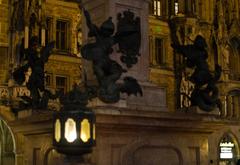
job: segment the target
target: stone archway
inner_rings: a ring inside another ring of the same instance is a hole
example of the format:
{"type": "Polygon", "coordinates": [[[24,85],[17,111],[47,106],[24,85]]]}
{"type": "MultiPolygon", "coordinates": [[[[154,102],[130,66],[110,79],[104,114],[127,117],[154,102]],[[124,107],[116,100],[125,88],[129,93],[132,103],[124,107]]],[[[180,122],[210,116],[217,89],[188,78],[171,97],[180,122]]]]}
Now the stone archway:
{"type": "Polygon", "coordinates": [[[180,150],[174,146],[168,145],[153,145],[149,143],[151,142],[145,141],[136,141],[131,144],[127,145],[122,151],[122,154],[120,160],[120,164],[123,165],[137,165],[156,164],[170,164],[183,165],[183,158],[182,154],[180,150]]]}
{"type": "Polygon", "coordinates": [[[5,121],[0,117],[0,164],[7,165],[15,165],[15,141],[12,133],[5,121]]]}
{"type": "Polygon", "coordinates": [[[4,106],[0,106],[0,164],[7,165],[15,165],[17,161],[16,158],[16,144],[15,137],[12,130],[8,125],[10,122],[15,120],[15,116],[14,115],[11,111],[9,107],[4,106]]]}

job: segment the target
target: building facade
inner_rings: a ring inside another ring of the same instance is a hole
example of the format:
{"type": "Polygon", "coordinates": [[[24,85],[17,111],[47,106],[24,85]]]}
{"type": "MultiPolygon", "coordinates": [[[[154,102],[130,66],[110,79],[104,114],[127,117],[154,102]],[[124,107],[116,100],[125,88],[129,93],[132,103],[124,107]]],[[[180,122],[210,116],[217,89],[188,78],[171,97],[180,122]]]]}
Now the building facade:
{"type": "MultiPolygon", "coordinates": [[[[0,125],[0,164],[34,165],[77,164],[116,165],[144,165],[153,164],[204,165],[208,164],[219,165],[234,165],[240,158],[240,134],[239,130],[240,104],[240,64],[240,38],[239,34],[240,22],[239,0],[187,0],[183,1],[173,0],[83,0],[83,5],[90,13],[94,24],[99,25],[109,17],[113,17],[113,23],[117,23],[117,14],[129,9],[141,18],[141,31],[142,35],[141,50],[138,64],[129,70],[130,75],[136,77],[142,86],[144,96],[140,97],[122,95],[118,104],[106,104],[96,99],[92,100],[90,105],[96,114],[96,122],[97,144],[92,153],[84,157],[84,161],[76,158],[68,159],[63,155],[57,153],[52,146],[52,111],[33,113],[30,109],[14,115],[8,105],[2,104],[0,111],[1,120],[0,125]],[[194,86],[187,78],[193,71],[182,67],[184,59],[171,48],[173,32],[182,45],[193,44],[194,40],[197,35],[203,36],[207,42],[208,62],[210,70],[214,71],[215,64],[219,64],[222,68],[222,74],[220,80],[217,84],[222,105],[222,110],[216,109],[211,112],[205,112],[197,107],[191,107],[188,98],[194,86]],[[174,22],[177,28],[175,32],[169,26],[170,21],[174,22]]],[[[87,36],[88,32],[84,18],[81,14],[76,3],[62,0],[32,0],[16,1],[0,0],[0,53],[1,59],[6,59],[0,65],[0,78],[2,84],[1,101],[6,98],[10,89],[19,93],[13,96],[19,96],[20,87],[11,83],[11,73],[14,69],[24,63],[24,58],[21,54],[21,47],[27,48],[29,43],[29,37],[35,35],[39,36],[39,43],[43,46],[55,39],[56,43],[52,54],[46,66],[46,86],[55,89],[60,89],[66,92],[70,90],[72,85],[76,83],[82,83],[81,74],[82,70],[86,71],[90,79],[92,78],[89,63],[81,59],[79,52],[80,45],[89,41],[87,36]]],[[[113,58],[117,59],[117,54],[113,58]]]]}

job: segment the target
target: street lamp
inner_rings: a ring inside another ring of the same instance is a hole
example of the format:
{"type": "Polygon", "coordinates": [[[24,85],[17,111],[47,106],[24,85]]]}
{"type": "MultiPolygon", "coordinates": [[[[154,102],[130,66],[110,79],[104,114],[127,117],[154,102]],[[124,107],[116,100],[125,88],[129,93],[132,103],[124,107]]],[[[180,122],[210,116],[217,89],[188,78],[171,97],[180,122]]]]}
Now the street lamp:
{"type": "Polygon", "coordinates": [[[95,144],[95,116],[93,112],[89,109],[87,110],[81,110],[75,111],[77,110],[69,111],[61,111],[54,114],[53,119],[53,127],[54,131],[53,140],[53,144],[58,152],[61,153],[68,155],[79,155],[92,152],[92,148],[95,144]]]}
{"type": "Polygon", "coordinates": [[[59,112],[55,112],[53,116],[53,145],[58,152],[68,155],[80,155],[92,152],[92,147],[95,146],[95,141],[96,137],[95,132],[95,116],[94,112],[90,109],[86,107],[88,97],[78,88],[76,87],[66,95],[60,99],[63,104],[63,108],[59,112]]]}

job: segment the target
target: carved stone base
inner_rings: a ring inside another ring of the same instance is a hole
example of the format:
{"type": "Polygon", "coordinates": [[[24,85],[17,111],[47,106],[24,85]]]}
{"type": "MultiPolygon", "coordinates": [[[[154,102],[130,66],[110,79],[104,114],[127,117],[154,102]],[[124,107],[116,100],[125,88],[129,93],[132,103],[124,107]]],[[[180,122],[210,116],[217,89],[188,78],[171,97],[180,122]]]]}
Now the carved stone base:
{"type": "Polygon", "coordinates": [[[32,116],[33,112],[31,109],[27,110],[19,111],[17,114],[17,116],[20,120],[20,118],[24,118],[32,116]]]}
{"type": "Polygon", "coordinates": [[[189,110],[191,113],[204,114],[209,115],[213,115],[220,116],[220,110],[217,108],[216,108],[212,111],[211,112],[207,112],[202,110],[198,107],[196,106],[192,106],[194,107],[190,107],[189,110]]]}
{"type": "Polygon", "coordinates": [[[78,155],[80,156],[66,156],[65,159],[65,163],[72,165],[92,165],[94,164],[90,163],[90,157],[87,155],[83,155],[85,156],[78,155]]]}
{"type": "Polygon", "coordinates": [[[167,90],[163,87],[157,87],[154,85],[149,83],[148,83],[141,84],[141,86],[143,91],[143,95],[142,97],[138,96],[129,96],[127,99],[127,105],[132,109],[142,110],[153,111],[167,111],[166,91],[167,90]]]}
{"type": "Polygon", "coordinates": [[[95,107],[96,106],[100,107],[102,106],[107,107],[105,106],[115,107],[126,108],[127,106],[127,104],[125,98],[121,98],[117,103],[113,103],[111,104],[102,102],[102,101],[97,98],[95,98],[96,99],[92,99],[91,102],[90,100],[88,105],[91,107],[95,107]]]}

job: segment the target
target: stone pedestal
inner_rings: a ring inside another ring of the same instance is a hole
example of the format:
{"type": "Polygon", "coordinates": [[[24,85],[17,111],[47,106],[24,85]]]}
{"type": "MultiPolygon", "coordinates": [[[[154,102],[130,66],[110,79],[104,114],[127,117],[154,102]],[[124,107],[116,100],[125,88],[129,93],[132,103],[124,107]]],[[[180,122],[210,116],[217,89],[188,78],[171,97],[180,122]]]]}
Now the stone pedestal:
{"type": "Polygon", "coordinates": [[[65,164],[70,165],[93,165],[92,162],[91,164],[89,158],[91,158],[87,155],[83,155],[85,156],[78,155],[80,156],[66,156],[65,159],[65,164]]]}
{"type": "Polygon", "coordinates": [[[204,115],[211,115],[220,116],[220,110],[217,108],[216,108],[212,111],[208,112],[201,110],[199,107],[195,106],[194,107],[190,107],[189,110],[192,114],[193,113],[204,115]]]}
{"type": "MultiPolygon", "coordinates": [[[[123,107],[125,104],[129,108],[141,110],[166,110],[166,89],[160,88],[157,87],[148,82],[149,78],[149,26],[148,20],[149,18],[149,11],[148,6],[149,0],[137,0],[133,1],[129,0],[110,0],[112,1],[104,0],[83,0],[83,5],[85,9],[89,12],[91,16],[92,22],[98,26],[102,26],[100,25],[111,16],[116,30],[117,18],[117,14],[127,10],[132,11],[136,17],[140,17],[141,25],[141,42],[140,53],[141,55],[138,59],[138,63],[129,69],[123,64],[121,65],[129,71],[121,76],[123,77],[130,76],[136,78],[142,87],[143,91],[143,97],[136,96],[126,97],[123,93],[120,107],[123,107]]],[[[94,77],[91,64],[87,61],[84,60],[83,64],[86,72],[88,73],[88,80],[94,80],[94,77]]],[[[88,33],[88,29],[86,26],[85,18],[83,16],[83,42],[89,42],[88,33]]],[[[113,47],[114,52],[110,57],[115,60],[121,64],[120,59],[121,54],[117,53],[118,47],[117,45],[113,47]]],[[[113,106],[119,107],[118,103],[113,106]]],[[[104,104],[100,104],[101,107],[104,104]]]]}

